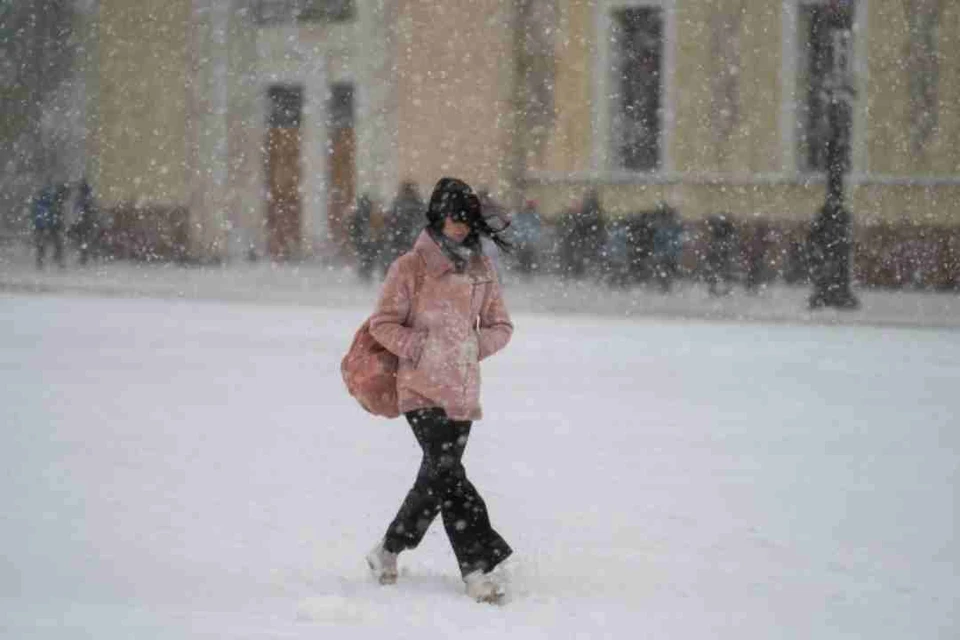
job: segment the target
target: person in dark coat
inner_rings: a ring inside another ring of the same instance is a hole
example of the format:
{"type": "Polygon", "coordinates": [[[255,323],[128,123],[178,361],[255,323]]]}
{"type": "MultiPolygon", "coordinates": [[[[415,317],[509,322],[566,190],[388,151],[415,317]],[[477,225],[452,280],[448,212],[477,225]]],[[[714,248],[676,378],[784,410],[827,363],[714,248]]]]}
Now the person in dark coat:
{"type": "Polygon", "coordinates": [[[711,216],[707,221],[708,236],[707,259],[707,279],[710,295],[716,296],[729,294],[730,290],[730,283],[732,279],[732,261],[736,230],[728,214],[722,213],[711,216]]]}
{"type": "Polygon", "coordinates": [[[659,204],[653,216],[653,255],[655,275],[660,287],[661,291],[665,293],[670,291],[678,270],[682,246],[682,237],[683,229],[675,209],[664,202],[659,204]]]}
{"type": "Polygon", "coordinates": [[[574,219],[574,236],[578,239],[575,245],[579,253],[577,261],[581,273],[600,275],[605,266],[604,259],[604,249],[607,239],[604,213],[600,203],[599,192],[595,189],[591,189],[586,195],[580,213],[574,219]]]}
{"type": "Polygon", "coordinates": [[[407,180],[400,185],[398,194],[394,200],[387,216],[383,252],[383,265],[384,272],[393,261],[411,248],[420,230],[420,222],[425,210],[425,205],[419,193],[417,186],[413,181],[407,180]]]}
{"type": "Polygon", "coordinates": [[[368,282],[372,279],[374,267],[382,250],[382,221],[378,221],[378,214],[376,204],[369,194],[363,193],[358,200],[351,218],[350,235],[357,257],[357,271],[361,280],[368,282]]]}
{"type": "Polygon", "coordinates": [[[758,220],[749,239],[746,244],[744,254],[746,265],[746,276],[745,289],[751,293],[756,293],[764,282],[766,275],[766,268],[767,256],[772,242],[770,224],[764,220],[758,220]]]}
{"type": "Polygon", "coordinates": [[[64,249],[64,228],[63,211],[68,192],[65,186],[57,186],[52,184],[45,187],[34,197],[31,207],[31,217],[33,224],[37,269],[43,269],[47,245],[53,245],[54,259],[60,268],[65,268],[64,249]]]}
{"type": "Polygon", "coordinates": [[[542,231],[542,222],[536,201],[528,200],[514,218],[512,223],[517,269],[523,276],[528,277],[538,268],[540,240],[542,231]]]}
{"type": "Polygon", "coordinates": [[[77,245],[80,264],[85,265],[91,255],[96,249],[100,232],[100,225],[91,187],[87,180],[82,180],[79,186],[77,197],[74,207],[76,218],[70,230],[70,234],[77,245]]]}
{"type": "Polygon", "coordinates": [[[573,277],[581,277],[583,270],[583,263],[579,262],[578,239],[575,232],[575,220],[578,213],[578,206],[573,204],[559,215],[557,221],[557,234],[558,256],[561,276],[565,279],[573,277]]]}
{"type": "Polygon", "coordinates": [[[628,245],[627,246],[627,271],[628,281],[632,283],[648,283],[654,272],[654,237],[655,233],[653,212],[647,211],[641,211],[629,215],[626,220],[628,245]]]}

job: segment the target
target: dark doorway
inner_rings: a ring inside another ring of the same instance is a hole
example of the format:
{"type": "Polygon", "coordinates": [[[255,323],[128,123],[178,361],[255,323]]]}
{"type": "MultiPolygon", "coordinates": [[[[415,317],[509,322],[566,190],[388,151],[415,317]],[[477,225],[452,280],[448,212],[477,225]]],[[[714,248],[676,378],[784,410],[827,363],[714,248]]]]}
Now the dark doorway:
{"type": "Polygon", "coordinates": [[[329,186],[328,199],[328,221],[331,238],[341,253],[347,253],[349,244],[348,219],[356,196],[356,160],[354,122],[354,86],[349,83],[332,84],[329,110],[328,130],[330,143],[328,147],[329,186]]]}
{"type": "Polygon", "coordinates": [[[284,260],[299,257],[301,241],[300,161],[301,155],[301,121],[303,102],[303,88],[298,86],[275,86],[268,89],[269,106],[266,151],[268,199],[267,217],[268,253],[273,260],[284,260]]]}

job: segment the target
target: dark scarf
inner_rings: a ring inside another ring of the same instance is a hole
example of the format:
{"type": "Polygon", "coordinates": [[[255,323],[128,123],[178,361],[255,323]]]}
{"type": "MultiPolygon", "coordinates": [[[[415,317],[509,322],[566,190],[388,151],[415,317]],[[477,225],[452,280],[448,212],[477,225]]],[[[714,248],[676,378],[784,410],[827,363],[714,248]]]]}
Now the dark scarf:
{"type": "Polygon", "coordinates": [[[451,260],[457,273],[463,273],[475,251],[464,244],[458,243],[431,227],[428,227],[427,230],[430,236],[437,244],[445,256],[451,260]]]}

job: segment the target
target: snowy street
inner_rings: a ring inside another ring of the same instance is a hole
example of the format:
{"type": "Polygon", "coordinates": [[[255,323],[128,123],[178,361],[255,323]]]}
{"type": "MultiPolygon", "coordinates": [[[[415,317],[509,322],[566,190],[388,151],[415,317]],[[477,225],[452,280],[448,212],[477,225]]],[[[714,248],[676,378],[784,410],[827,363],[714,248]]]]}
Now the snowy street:
{"type": "Polygon", "coordinates": [[[517,330],[509,349],[484,364],[484,420],[475,426],[466,455],[467,470],[486,499],[495,525],[515,548],[512,600],[502,609],[469,602],[438,522],[420,549],[402,555],[400,584],[381,588],[368,578],[362,557],[382,533],[415,473],[419,453],[405,423],[367,417],[344,393],[338,362],[365,310],[273,304],[0,294],[0,408],[3,517],[0,526],[0,636],[7,638],[619,638],[955,638],[960,630],[956,609],[960,552],[955,538],[960,404],[960,334],[956,330],[717,323],[515,313],[517,330]]]}

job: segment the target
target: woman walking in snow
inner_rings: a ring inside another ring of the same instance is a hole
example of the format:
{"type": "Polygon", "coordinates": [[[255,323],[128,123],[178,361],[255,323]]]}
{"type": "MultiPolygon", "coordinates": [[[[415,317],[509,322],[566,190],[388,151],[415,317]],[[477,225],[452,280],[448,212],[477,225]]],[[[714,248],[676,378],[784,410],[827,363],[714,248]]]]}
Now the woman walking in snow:
{"type": "Polygon", "coordinates": [[[439,512],[465,582],[468,595],[479,601],[498,602],[504,595],[504,582],[497,568],[513,551],[492,527],[484,501],[468,479],[462,461],[472,422],[481,418],[479,362],[505,347],[514,330],[490,259],[482,253],[480,238],[487,237],[504,249],[510,248],[482,215],[480,201],[469,186],[459,179],[441,178],[432,193],[427,210],[427,223],[410,252],[399,257],[389,268],[375,312],[370,318],[370,332],[376,340],[399,358],[397,386],[399,404],[423,453],[418,475],[384,537],[367,556],[369,566],[381,584],[393,584],[397,578],[397,554],[416,547],[439,512]]]}

